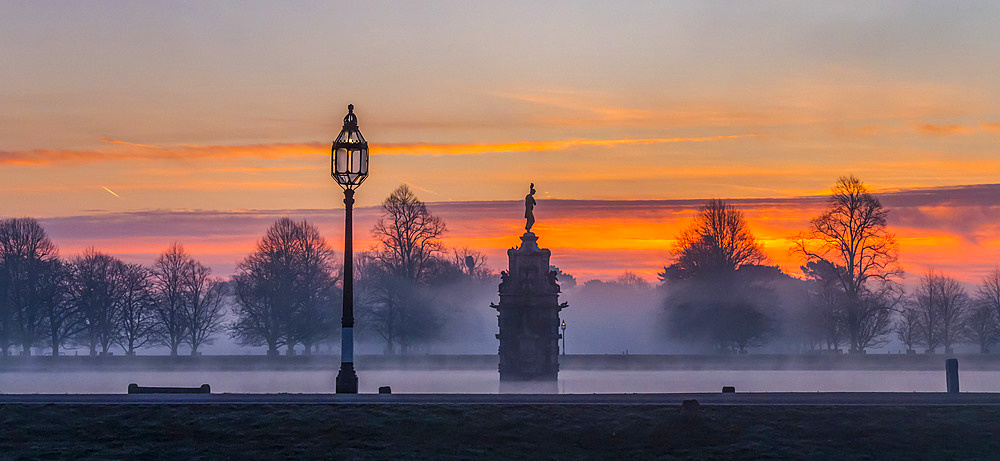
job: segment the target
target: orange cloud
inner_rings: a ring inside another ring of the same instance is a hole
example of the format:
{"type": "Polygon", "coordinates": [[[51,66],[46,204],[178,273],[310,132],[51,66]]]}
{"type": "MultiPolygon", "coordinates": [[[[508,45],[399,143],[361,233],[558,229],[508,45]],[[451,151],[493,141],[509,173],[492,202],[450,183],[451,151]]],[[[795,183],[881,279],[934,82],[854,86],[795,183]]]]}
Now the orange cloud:
{"type": "Polygon", "coordinates": [[[916,130],[922,133],[936,136],[957,135],[963,135],[981,133],[1000,133],[1000,122],[991,122],[981,121],[976,125],[972,126],[951,124],[952,125],[938,125],[922,123],[913,123],[916,130]]]}
{"type": "Polygon", "coordinates": [[[100,139],[105,142],[112,145],[112,149],[83,151],[79,150],[56,150],[40,149],[20,151],[0,151],[0,166],[30,166],[41,167],[62,164],[74,165],[103,162],[126,162],[144,160],[178,160],[223,159],[240,157],[266,159],[281,159],[303,157],[318,155],[328,155],[326,144],[316,143],[280,143],[232,146],[209,145],[205,146],[190,145],[168,148],[132,143],[105,138],[100,139]]]}
{"type": "MultiPolygon", "coordinates": [[[[99,139],[112,145],[113,149],[84,151],[76,150],[48,150],[0,151],[0,166],[50,166],[54,164],[69,164],[74,165],[87,163],[136,161],[141,160],[184,160],[252,158],[269,160],[329,156],[329,144],[316,142],[298,143],[280,143],[245,145],[183,145],[175,147],[160,147],[105,138],[99,139]]],[[[586,146],[610,147],[626,145],[643,145],[686,142],[696,143],[727,140],[756,136],[751,134],[695,137],[650,138],[634,139],[572,139],[553,141],[520,141],[501,143],[385,143],[371,145],[371,152],[375,155],[471,155],[493,153],[512,153],[557,151],[586,146]]]]}
{"type": "Polygon", "coordinates": [[[610,147],[625,145],[645,145],[684,142],[705,142],[735,139],[756,136],[752,135],[728,135],[697,137],[654,138],[634,139],[571,139],[555,141],[521,141],[505,143],[442,144],[416,143],[377,144],[372,146],[373,154],[377,151],[378,155],[462,155],[496,153],[531,152],[559,151],[577,147],[589,146],[610,147]]]}
{"type": "Polygon", "coordinates": [[[1000,122],[993,123],[981,121],[978,126],[984,131],[991,132],[1000,132],[1000,122]]]}
{"type": "Polygon", "coordinates": [[[915,124],[917,130],[925,134],[935,135],[939,136],[961,134],[972,134],[977,131],[975,128],[961,125],[936,125],[921,123],[915,124]]]}

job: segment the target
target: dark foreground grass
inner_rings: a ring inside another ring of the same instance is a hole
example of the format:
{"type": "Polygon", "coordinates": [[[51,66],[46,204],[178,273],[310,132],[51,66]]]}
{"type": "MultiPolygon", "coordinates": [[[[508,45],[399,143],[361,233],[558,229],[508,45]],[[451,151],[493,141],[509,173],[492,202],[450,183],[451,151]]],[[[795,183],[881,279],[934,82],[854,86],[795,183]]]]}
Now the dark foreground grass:
{"type": "Polygon", "coordinates": [[[514,459],[1000,459],[1000,407],[967,407],[703,406],[698,419],[683,417],[676,406],[527,405],[5,405],[0,407],[0,459],[514,459]]]}

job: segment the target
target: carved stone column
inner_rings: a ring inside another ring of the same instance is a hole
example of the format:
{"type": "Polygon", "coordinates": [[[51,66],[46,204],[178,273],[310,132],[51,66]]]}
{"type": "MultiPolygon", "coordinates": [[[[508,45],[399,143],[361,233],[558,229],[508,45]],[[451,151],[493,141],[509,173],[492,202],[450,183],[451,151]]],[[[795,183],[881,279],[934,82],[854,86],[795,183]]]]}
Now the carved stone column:
{"type": "Polygon", "coordinates": [[[501,273],[502,280],[499,289],[500,304],[490,304],[498,311],[499,367],[501,392],[557,392],[559,345],[559,311],[568,305],[557,300],[560,291],[555,272],[549,270],[550,250],[538,247],[536,235],[527,231],[521,238],[521,247],[508,250],[509,270],[501,273]]]}

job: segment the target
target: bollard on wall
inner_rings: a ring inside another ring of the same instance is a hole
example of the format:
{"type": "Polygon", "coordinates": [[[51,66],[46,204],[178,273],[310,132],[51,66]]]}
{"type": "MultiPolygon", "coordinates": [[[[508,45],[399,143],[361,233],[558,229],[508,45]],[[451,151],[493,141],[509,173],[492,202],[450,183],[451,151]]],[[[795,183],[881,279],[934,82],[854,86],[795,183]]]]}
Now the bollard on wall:
{"type": "Polygon", "coordinates": [[[958,361],[956,358],[946,359],[946,371],[947,393],[959,393],[958,361]]]}

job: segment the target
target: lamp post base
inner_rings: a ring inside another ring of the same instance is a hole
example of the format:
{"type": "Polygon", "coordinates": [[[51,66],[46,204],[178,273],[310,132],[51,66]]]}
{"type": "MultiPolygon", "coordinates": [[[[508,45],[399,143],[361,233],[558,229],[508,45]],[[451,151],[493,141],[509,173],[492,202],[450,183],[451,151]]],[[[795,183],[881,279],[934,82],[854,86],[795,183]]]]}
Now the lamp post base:
{"type": "Polygon", "coordinates": [[[358,394],[358,378],[352,362],[342,362],[340,370],[336,378],[336,393],[341,394],[358,394]]]}

